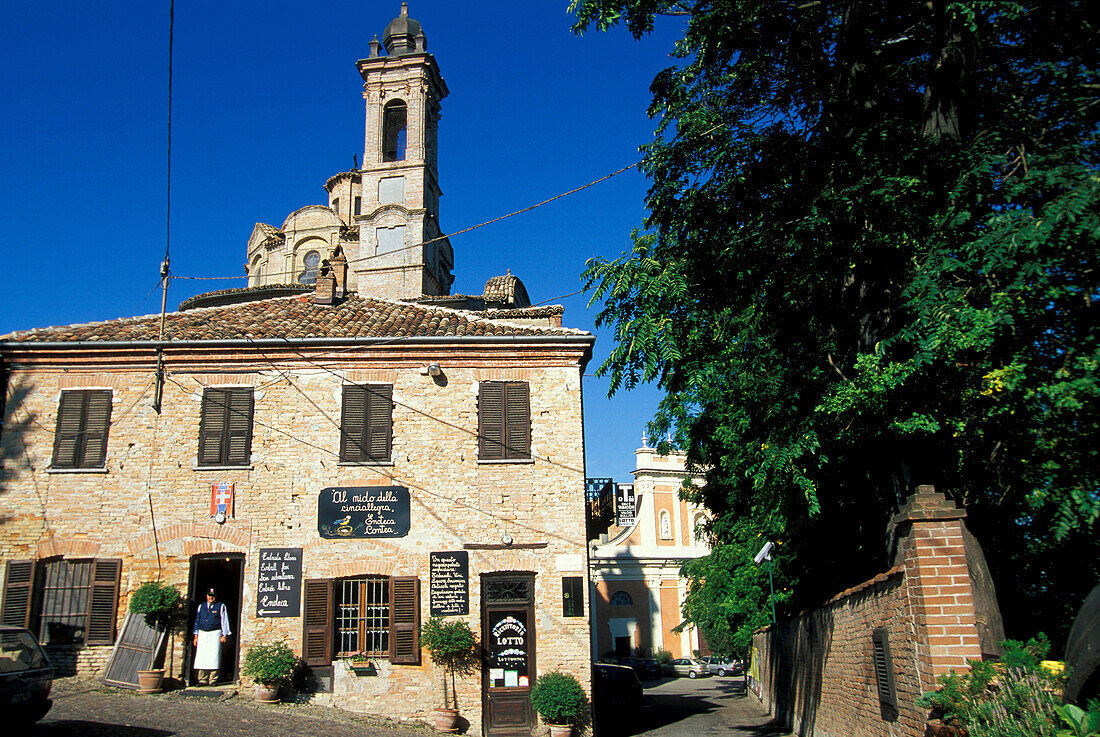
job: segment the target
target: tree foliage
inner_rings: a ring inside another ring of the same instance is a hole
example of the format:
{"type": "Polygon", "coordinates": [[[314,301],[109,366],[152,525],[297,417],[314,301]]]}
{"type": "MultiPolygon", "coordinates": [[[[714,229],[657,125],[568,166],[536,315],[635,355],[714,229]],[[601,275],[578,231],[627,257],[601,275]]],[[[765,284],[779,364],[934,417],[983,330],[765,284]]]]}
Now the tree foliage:
{"type": "Polygon", "coordinates": [[[739,596],[758,605],[764,573],[749,566],[756,535],[785,542],[778,571],[791,607],[805,606],[879,572],[890,563],[883,539],[887,519],[917,483],[931,483],[967,507],[969,526],[987,550],[1009,631],[1063,633],[1100,570],[1096,523],[1100,510],[1100,347],[1097,343],[1100,252],[1100,81],[1096,17],[1085,0],[1044,3],[1033,0],[848,0],[575,0],[576,32],[624,24],[637,39],[652,30],[656,15],[684,15],[685,31],[674,50],[675,64],[653,79],[650,115],[658,121],[655,140],[644,146],[648,217],[620,259],[590,262],[584,273],[603,326],[614,326],[616,345],[600,371],[610,376],[612,392],[651,380],[666,391],[650,430],[658,438],[670,429],[707,485],[686,493],[715,512],[713,555],[685,569],[693,581],[686,611],[708,633],[742,641],[753,612],[731,610],[739,596]]]}

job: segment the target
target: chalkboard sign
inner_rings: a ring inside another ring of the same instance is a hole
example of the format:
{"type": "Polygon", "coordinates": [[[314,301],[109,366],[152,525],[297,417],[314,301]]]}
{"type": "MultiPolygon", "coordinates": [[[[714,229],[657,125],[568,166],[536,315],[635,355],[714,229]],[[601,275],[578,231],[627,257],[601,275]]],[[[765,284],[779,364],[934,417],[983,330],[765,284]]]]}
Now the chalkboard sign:
{"type": "Polygon", "coordinates": [[[464,551],[430,553],[430,616],[469,615],[469,573],[468,552],[464,551]]]}
{"type": "Polygon", "coordinates": [[[410,496],[408,488],[399,486],[377,486],[373,487],[339,487],[322,489],[318,499],[318,530],[320,537],[328,539],[361,538],[390,538],[407,536],[410,526],[410,496]]]}
{"type": "Polygon", "coordinates": [[[303,548],[261,548],[260,551],[256,600],[257,604],[256,617],[300,617],[301,588],[303,548]]]}
{"type": "Polygon", "coordinates": [[[523,609],[516,610],[492,611],[489,616],[488,649],[490,687],[497,688],[524,687],[529,686],[528,655],[529,643],[528,632],[527,611],[523,609]]]}

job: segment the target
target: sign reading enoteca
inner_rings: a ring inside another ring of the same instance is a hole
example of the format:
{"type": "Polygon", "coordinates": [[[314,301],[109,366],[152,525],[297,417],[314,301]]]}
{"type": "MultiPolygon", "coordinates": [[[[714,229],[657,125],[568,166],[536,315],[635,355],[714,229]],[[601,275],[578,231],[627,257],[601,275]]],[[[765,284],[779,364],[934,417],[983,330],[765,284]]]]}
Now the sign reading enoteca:
{"type": "Polygon", "coordinates": [[[430,616],[469,615],[469,564],[467,550],[453,552],[430,552],[430,616]]]}
{"type": "Polygon", "coordinates": [[[407,536],[410,526],[410,495],[407,487],[397,486],[374,486],[370,487],[338,487],[322,489],[318,499],[318,532],[321,537],[329,539],[356,538],[385,538],[407,536]]]}
{"type": "Polygon", "coordinates": [[[257,617],[296,617],[300,615],[300,602],[303,548],[260,548],[257,590],[257,617]]]}

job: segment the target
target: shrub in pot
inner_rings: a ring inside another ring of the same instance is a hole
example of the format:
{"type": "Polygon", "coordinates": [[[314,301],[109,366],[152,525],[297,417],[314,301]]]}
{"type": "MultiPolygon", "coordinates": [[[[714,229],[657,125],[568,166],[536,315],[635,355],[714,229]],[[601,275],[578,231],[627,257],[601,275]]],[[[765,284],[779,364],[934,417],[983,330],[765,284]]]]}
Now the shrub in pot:
{"type": "Polygon", "coordinates": [[[256,644],[249,647],[245,654],[242,674],[254,681],[256,685],[256,700],[267,702],[277,701],[279,687],[290,680],[299,659],[283,641],[269,644],[256,644]]]}
{"type": "MultiPolygon", "coordinates": [[[[159,581],[150,581],[140,585],[130,596],[129,608],[132,613],[143,616],[148,626],[159,632],[171,632],[177,624],[178,615],[181,610],[182,597],[176,587],[159,581]]],[[[139,684],[139,691],[143,693],[158,693],[163,685],[164,669],[151,669],[138,672],[139,684]]]]}
{"type": "Polygon", "coordinates": [[[468,674],[475,664],[474,654],[477,648],[476,638],[465,620],[448,620],[441,617],[433,617],[426,621],[420,628],[420,644],[428,650],[433,663],[443,667],[443,677],[442,681],[444,706],[436,710],[436,728],[442,731],[452,732],[457,730],[458,716],[457,693],[455,685],[455,673],[468,674]],[[451,681],[451,699],[448,698],[447,683],[448,674],[451,681]]]}
{"type": "Polygon", "coordinates": [[[544,723],[550,727],[553,736],[568,735],[575,724],[583,721],[588,712],[588,700],[583,688],[573,675],[559,672],[552,672],[540,676],[531,690],[530,698],[532,706],[544,723]]]}

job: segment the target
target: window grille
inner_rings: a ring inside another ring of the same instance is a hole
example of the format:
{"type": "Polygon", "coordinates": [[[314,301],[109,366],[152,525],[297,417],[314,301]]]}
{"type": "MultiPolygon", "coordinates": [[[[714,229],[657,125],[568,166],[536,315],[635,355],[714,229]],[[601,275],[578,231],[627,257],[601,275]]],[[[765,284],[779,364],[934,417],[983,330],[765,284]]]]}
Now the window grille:
{"type": "Polygon", "coordinates": [[[342,654],[358,652],[376,656],[386,656],[389,652],[389,624],[390,618],[389,579],[382,577],[347,579],[340,582],[340,595],[337,607],[337,622],[338,652],[342,654]]]}
{"type": "Polygon", "coordinates": [[[629,606],[633,604],[632,597],[625,591],[615,591],[610,600],[610,605],[617,606],[629,606]]]}
{"type": "Polygon", "coordinates": [[[57,560],[45,563],[39,638],[43,643],[84,642],[92,580],[92,560],[57,560]]]}

